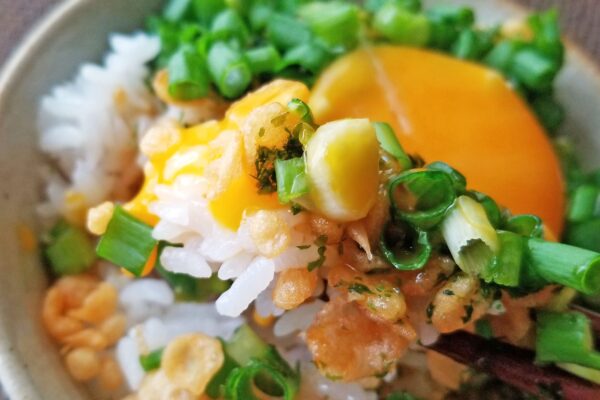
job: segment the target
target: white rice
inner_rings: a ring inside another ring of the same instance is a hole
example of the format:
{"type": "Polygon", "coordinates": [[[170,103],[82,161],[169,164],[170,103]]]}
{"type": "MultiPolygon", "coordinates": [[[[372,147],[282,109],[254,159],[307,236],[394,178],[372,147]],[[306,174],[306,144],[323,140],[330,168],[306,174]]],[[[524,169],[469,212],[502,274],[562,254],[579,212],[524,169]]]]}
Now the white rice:
{"type": "MultiPolygon", "coordinates": [[[[239,315],[254,301],[258,314],[280,316],[274,327],[275,336],[290,338],[306,329],[325,303],[317,299],[286,313],[273,304],[272,293],[277,274],[289,268],[302,268],[319,257],[314,236],[297,227],[307,222],[302,214],[295,216],[288,211],[281,211],[280,215],[291,235],[289,247],[276,257],[268,258],[261,255],[244,222],[236,233],[220,226],[209,210],[207,196],[211,190],[205,177],[184,175],[177,177],[171,186],[159,186],[156,190],[157,199],[149,210],[161,218],[153,231],[154,238],[184,245],[177,248],[168,248],[162,253],[161,261],[167,270],[200,278],[208,277],[215,273],[223,280],[235,279],[233,285],[214,303],[176,303],[173,291],[165,281],[149,278],[134,280],[124,277],[117,268],[102,261],[100,268],[101,277],[119,290],[120,309],[126,314],[129,332],[118,342],[115,353],[130,390],[138,389],[145,375],[139,361],[140,355],[163,347],[180,334],[199,332],[227,340],[244,321],[239,315]],[[300,245],[311,245],[306,249],[299,249],[300,245]]],[[[140,33],[131,36],[113,35],[110,39],[111,50],[101,65],[84,64],[73,81],[58,86],[42,100],[39,115],[41,150],[54,160],[58,169],[47,173],[47,202],[40,207],[41,215],[55,217],[66,212],[66,198],[72,194],[81,195],[87,208],[111,199],[131,171],[139,169],[137,148],[142,135],[156,118],[161,107],[145,85],[150,72],[146,64],[158,54],[160,44],[157,38],[140,33]]],[[[331,400],[374,400],[376,395],[357,384],[346,384],[333,382],[322,376],[310,361],[308,350],[303,345],[297,347],[296,361],[300,362],[303,391],[315,394],[306,398],[326,397],[331,400]]],[[[337,247],[327,247],[325,265],[332,265],[338,261],[337,247]]],[[[170,106],[165,115],[175,116],[187,111],[170,106]]],[[[176,171],[178,159],[167,163],[165,174],[176,171]]],[[[205,115],[186,114],[185,119],[190,121],[205,119],[205,115]]],[[[317,297],[325,290],[321,281],[313,296],[317,297]]],[[[218,175],[224,172],[215,164],[213,172],[218,175]]]]}
{"type": "Polygon", "coordinates": [[[160,43],[158,38],[139,33],[131,36],[112,35],[110,39],[111,51],[105,59],[103,65],[83,64],[74,80],[54,88],[51,93],[42,99],[39,114],[40,147],[42,151],[54,160],[60,171],[47,174],[47,202],[39,208],[43,215],[51,217],[63,213],[65,208],[65,195],[71,193],[83,196],[84,205],[88,207],[96,205],[107,199],[122,179],[136,167],[135,158],[139,132],[145,130],[138,128],[148,124],[148,120],[156,111],[156,101],[145,84],[150,72],[146,64],[158,54],[160,43]]]}

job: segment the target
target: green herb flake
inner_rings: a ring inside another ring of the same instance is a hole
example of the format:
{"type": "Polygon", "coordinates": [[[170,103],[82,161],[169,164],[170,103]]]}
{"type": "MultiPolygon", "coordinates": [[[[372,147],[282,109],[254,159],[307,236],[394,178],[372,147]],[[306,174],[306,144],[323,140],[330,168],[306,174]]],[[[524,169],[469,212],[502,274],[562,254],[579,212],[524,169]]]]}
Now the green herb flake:
{"type": "Polygon", "coordinates": [[[354,282],[348,286],[348,290],[355,293],[362,294],[367,293],[372,294],[372,292],[366,285],[359,283],[354,282]]]}
{"type": "Polygon", "coordinates": [[[453,296],[455,292],[450,289],[444,289],[443,292],[444,295],[449,296],[453,296]]]}
{"type": "Polygon", "coordinates": [[[311,245],[300,245],[295,247],[297,247],[297,248],[301,250],[305,250],[311,247],[311,245]]]}
{"type": "Polygon", "coordinates": [[[318,255],[319,255],[318,259],[308,263],[307,268],[309,271],[313,271],[314,269],[319,268],[323,265],[326,259],[325,253],[326,251],[326,244],[328,239],[326,235],[321,235],[316,239],[314,243],[318,248],[318,255]]]}
{"type": "Polygon", "coordinates": [[[264,136],[265,132],[265,128],[263,127],[261,127],[258,133],[258,136],[262,138],[264,136]]]}

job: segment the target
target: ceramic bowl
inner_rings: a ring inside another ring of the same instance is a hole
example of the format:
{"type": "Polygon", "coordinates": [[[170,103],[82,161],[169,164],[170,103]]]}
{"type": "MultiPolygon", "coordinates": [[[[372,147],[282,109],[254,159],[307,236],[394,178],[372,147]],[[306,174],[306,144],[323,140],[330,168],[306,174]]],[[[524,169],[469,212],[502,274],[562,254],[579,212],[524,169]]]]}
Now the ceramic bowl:
{"type": "MultiPolygon", "coordinates": [[[[160,6],[161,0],[70,0],[59,5],[30,33],[6,65],[0,77],[0,371],[0,380],[8,397],[17,400],[57,399],[88,399],[93,397],[86,389],[72,381],[63,368],[57,350],[42,328],[40,321],[40,303],[47,280],[37,253],[24,250],[20,244],[19,233],[24,226],[37,228],[35,207],[40,198],[41,189],[37,175],[43,161],[37,152],[36,116],[39,98],[54,85],[72,78],[81,62],[99,62],[107,48],[107,35],[111,32],[131,32],[141,28],[145,18],[160,6]]],[[[558,81],[558,96],[568,109],[568,121],[564,129],[574,137],[581,154],[589,167],[598,166],[600,158],[595,156],[600,150],[600,79],[593,66],[581,53],[571,46],[568,53],[567,66],[558,81]]],[[[476,8],[483,22],[500,21],[523,12],[501,0],[461,0],[476,8]]]]}

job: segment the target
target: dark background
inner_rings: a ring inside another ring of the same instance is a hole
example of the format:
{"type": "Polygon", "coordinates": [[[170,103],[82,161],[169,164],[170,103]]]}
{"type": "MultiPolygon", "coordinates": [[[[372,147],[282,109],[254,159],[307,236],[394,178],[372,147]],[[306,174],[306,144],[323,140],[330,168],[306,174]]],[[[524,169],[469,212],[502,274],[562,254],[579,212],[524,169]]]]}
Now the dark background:
{"type": "MultiPolygon", "coordinates": [[[[511,0],[517,3],[530,7],[541,8],[555,6],[559,8],[565,32],[576,42],[587,49],[600,65],[600,0],[511,0]]],[[[0,0],[0,66],[23,35],[48,9],[59,2],[59,0],[0,0]]]]}

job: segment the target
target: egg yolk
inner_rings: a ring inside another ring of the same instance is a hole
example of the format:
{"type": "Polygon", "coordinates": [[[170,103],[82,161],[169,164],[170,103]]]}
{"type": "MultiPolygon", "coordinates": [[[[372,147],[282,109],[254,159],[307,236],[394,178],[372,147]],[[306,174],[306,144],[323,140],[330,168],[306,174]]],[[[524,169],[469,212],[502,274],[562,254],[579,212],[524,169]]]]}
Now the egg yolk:
{"type": "Polygon", "coordinates": [[[311,94],[310,105],[319,124],[343,118],[367,118],[392,124],[406,152],[421,155],[427,162],[444,161],[466,175],[470,188],[486,193],[516,214],[529,213],[539,215],[553,233],[560,234],[563,224],[564,202],[564,185],[558,160],[544,131],[528,107],[497,72],[476,64],[429,51],[391,46],[360,49],[334,62],[319,78],[311,94]]]}
{"type": "MultiPolygon", "coordinates": [[[[221,158],[219,147],[213,146],[214,140],[227,131],[241,131],[243,125],[250,112],[261,106],[275,102],[285,105],[294,97],[308,102],[309,92],[305,85],[299,82],[276,80],[254,92],[249,94],[231,106],[221,121],[211,121],[189,128],[180,128],[176,134],[165,132],[155,138],[157,151],[147,155],[149,159],[144,168],[145,179],[142,188],[136,197],[124,206],[126,210],[150,225],[155,225],[158,221],[158,217],[149,211],[149,205],[156,200],[155,190],[159,184],[172,184],[178,176],[187,175],[202,176],[210,163],[221,158]]],[[[278,200],[276,193],[266,194],[259,194],[257,184],[250,171],[244,165],[241,174],[232,178],[228,185],[219,193],[209,200],[209,209],[216,220],[224,227],[234,230],[238,229],[245,211],[257,209],[272,209],[282,207],[278,200]]]]}

